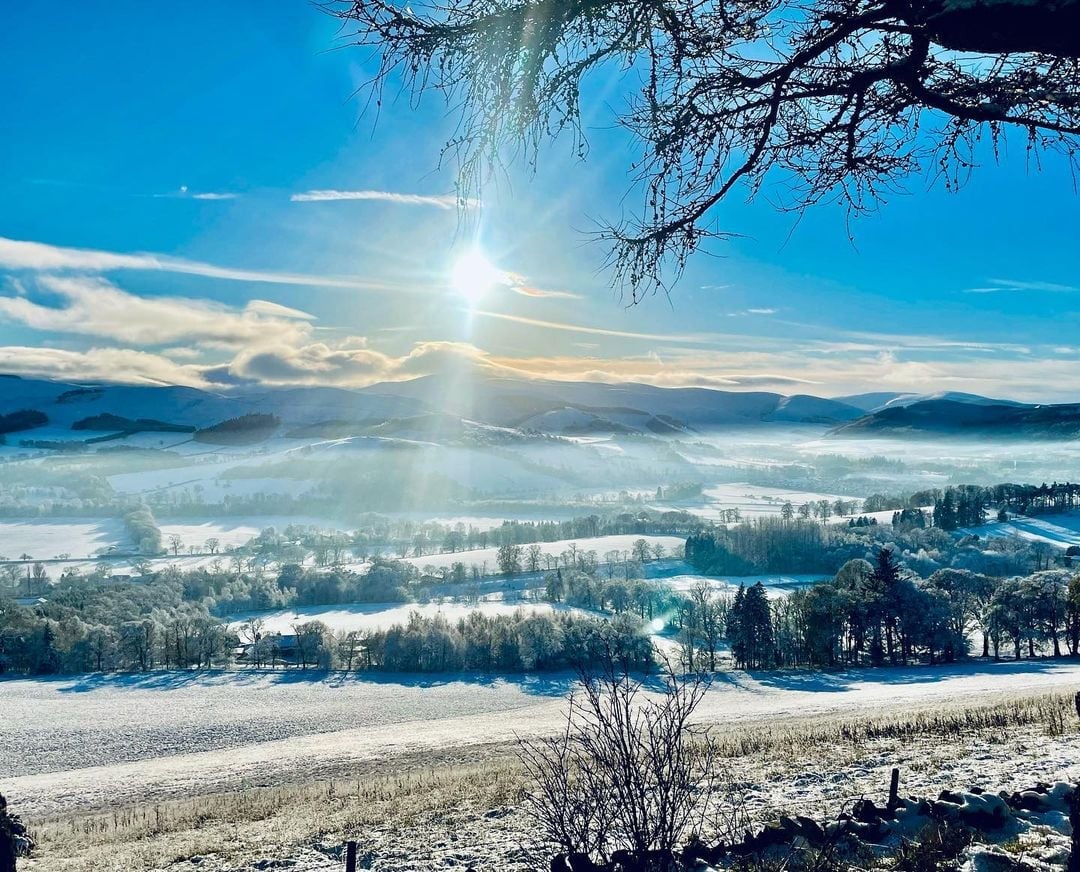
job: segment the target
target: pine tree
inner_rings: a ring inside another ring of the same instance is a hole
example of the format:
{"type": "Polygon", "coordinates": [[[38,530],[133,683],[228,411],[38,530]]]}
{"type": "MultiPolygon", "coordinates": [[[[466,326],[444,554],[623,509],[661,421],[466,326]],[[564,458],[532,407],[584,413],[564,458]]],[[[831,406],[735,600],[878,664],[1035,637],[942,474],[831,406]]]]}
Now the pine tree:
{"type": "Polygon", "coordinates": [[[771,610],[764,585],[760,581],[747,589],[742,606],[741,629],[746,649],[747,668],[768,668],[772,666],[775,658],[771,610]]]}
{"type": "Polygon", "coordinates": [[[60,670],[60,656],[56,646],[55,632],[50,622],[46,621],[43,626],[40,654],[36,670],[39,675],[54,674],[60,670]]]}
{"type": "Polygon", "coordinates": [[[743,628],[743,617],[746,594],[744,586],[740,584],[727,617],[727,636],[736,666],[741,668],[745,666],[747,649],[743,628]]]}
{"type": "MultiPolygon", "coordinates": [[[[896,560],[892,547],[883,547],[876,553],[873,582],[880,599],[880,609],[879,620],[884,629],[886,651],[891,662],[895,664],[895,637],[899,612],[898,593],[897,589],[900,578],[900,566],[896,560]]],[[[880,659],[880,642],[876,643],[875,649],[876,659],[880,659]]]]}
{"type": "Polygon", "coordinates": [[[947,531],[955,530],[958,525],[957,513],[953,495],[953,490],[948,488],[942,498],[936,501],[934,507],[934,522],[935,526],[947,531]]]}

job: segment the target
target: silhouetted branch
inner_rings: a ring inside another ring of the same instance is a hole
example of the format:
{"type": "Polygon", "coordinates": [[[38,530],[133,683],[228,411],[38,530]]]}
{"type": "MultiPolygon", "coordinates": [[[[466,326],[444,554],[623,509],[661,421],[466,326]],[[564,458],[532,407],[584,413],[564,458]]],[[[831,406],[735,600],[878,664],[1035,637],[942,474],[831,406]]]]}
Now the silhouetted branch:
{"type": "Polygon", "coordinates": [[[973,171],[978,143],[987,139],[996,151],[1007,129],[1023,130],[1031,153],[1057,151],[1076,170],[1080,123],[1080,29],[1066,26],[1080,20],[1080,0],[1032,4],[1014,0],[730,0],[452,0],[413,9],[379,0],[356,0],[330,8],[354,29],[350,37],[381,52],[376,89],[399,76],[414,94],[436,89],[461,110],[461,123],[445,148],[459,160],[462,199],[478,195],[486,172],[520,156],[533,165],[540,143],[569,130],[582,156],[587,148],[580,126],[580,89],[586,74],[612,62],[641,70],[642,86],[621,120],[641,143],[643,157],[630,168],[645,198],[636,219],[609,226],[598,235],[612,245],[613,282],[636,300],[679,272],[705,239],[732,235],[714,228],[710,215],[738,187],[753,199],[771,173],[783,186],[782,209],[801,210],[824,201],[839,202],[854,216],[873,210],[910,175],[933,165],[951,190],[973,171]]]}

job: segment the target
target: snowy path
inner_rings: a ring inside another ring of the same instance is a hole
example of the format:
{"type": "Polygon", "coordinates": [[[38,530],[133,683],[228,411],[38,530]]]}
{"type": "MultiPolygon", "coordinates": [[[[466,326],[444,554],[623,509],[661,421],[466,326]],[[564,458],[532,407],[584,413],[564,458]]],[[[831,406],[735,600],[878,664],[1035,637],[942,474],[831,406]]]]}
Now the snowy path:
{"type": "MultiPolygon", "coordinates": [[[[482,679],[381,681],[225,674],[191,677],[181,683],[134,677],[39,682],[23,680],[0,681],[0,784],[31,815],[53,814],[151,797],[157,798],[379,770],[390,771],[421,754],[482,753],[485,746],[553,731],[560,720],[569,677],[512,681],[482,679]]],[[[973,698],[1080,688],[1080,663],[1041,661],[1032,663],[972,663],[944,669],[910,668],[824,675],[731,673],[720,675],[699,709],[703,720],[724,723],[929,705],[973,698]]]]}

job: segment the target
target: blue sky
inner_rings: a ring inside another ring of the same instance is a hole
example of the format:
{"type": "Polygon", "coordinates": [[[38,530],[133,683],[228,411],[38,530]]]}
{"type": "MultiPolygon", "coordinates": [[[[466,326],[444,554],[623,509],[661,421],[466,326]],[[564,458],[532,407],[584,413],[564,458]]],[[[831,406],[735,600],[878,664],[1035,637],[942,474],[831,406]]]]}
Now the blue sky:
{"type": "Polygon", "coordinates": [[[749,205],[736,196],[717,211],[717,225],[743,235],[695,258],[673,293],[627,308],[601,269],[605,251],[584,239],[595,219],[618,217],[633,149],[611,126],[610,106],[624,81],[593,82],[609,98],[586,103],[589,159],[573,161],[567,142],[546,149],[535,177],[523,171],[484,193],[477,242],[499,278],[476,299],[452,282],[455,261],[474,243],[451,206],[453,173],[436,167],[453,119],[438,100],[387,100],[376,120],[355,92],[370,76],[370,57],[340,40],[337,23],[306,2],[145,4],[118,0],[107,4],[24,4],[8,10],[0,40],[5,116],[0,148],[0,371],[74,379],[103,378],[213,386],[253,381],[357,386],[421,375],[466,361],[494,372],[832,394],[865,390],[958,390],[1045,400],[1077,400],[1078,196],[1067,168],[1050,158],[1042,174],[1033,171],[1014,142],[1015,159],[985,166],[957,196],[915,178],[875,216],[855,222],[852,244],[839,209],[820,208],[796,223],[762,198],[749,205]],[[364,199],[334,199],[328,192],[369,192],[364,199]]]}

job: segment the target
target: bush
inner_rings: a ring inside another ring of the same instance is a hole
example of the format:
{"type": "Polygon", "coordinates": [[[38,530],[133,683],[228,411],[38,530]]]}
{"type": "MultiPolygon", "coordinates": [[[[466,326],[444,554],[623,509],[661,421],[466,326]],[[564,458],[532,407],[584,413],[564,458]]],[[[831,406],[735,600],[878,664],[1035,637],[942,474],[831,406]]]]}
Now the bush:
{"type": "Polygon", "coordinates": [[[673,853],[688,837],[698,835],[707,816],[716,814],[721,794],[717,752],[707,733],[689,722],[708,685],[699,677],[666,676],[663,695],[658,699],[646,698],[642,681],[634,678],[610,657],[599,676],[583,676],[579,690],[571,698],[565,728],[557,737],[521,742],[520,758],[533,783],[524,796],[525,807],[547,840],[568,854],[583,854],[601,862],[624,850],[640,858],[653,857],[656,869],[671,865],[673,853]]]}

